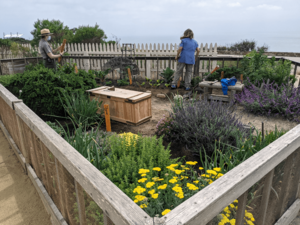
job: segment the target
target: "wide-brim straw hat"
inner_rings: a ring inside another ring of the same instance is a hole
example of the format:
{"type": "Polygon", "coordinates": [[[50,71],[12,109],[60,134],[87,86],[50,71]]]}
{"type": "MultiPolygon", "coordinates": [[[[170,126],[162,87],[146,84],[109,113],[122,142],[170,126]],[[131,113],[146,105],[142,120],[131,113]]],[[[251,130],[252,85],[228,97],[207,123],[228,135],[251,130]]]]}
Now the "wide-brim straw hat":
{"type": "Polygon", "coordinates": [[[50,35],[54,33],[50,33],[50,30],[48,29],[42,29],[41,31],[41,35],[38,36],[50,35]]]}

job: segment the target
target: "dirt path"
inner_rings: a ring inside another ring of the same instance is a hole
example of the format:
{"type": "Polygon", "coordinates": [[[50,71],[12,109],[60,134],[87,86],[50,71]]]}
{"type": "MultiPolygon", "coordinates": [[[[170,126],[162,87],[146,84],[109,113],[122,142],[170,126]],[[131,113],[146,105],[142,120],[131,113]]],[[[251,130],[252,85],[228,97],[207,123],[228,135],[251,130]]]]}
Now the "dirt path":
{"type": "Polygon", "coordinates": [[[27,175],[25,175],[21,166],[3,133],[0,128],[0,225],[51,225],[50,219],[47,213],[44,208],[43,204],[38,195],[33,185],[27,175]]]}

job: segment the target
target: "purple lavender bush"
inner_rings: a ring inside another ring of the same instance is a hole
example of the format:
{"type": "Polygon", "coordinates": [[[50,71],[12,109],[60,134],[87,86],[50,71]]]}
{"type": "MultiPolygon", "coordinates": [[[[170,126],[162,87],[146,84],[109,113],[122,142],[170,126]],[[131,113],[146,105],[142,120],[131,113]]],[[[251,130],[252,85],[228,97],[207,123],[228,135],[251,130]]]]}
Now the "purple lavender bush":
{"type": "Polygon", "coordinates": [[[231,113],[232,104],[223,104],[222,102],[210,101],[201,101],[186,105],[182,108],[174,109],[170,116],[174,120],[171,124],[171,130],[170,137],[171,141],[185,145],[188,149],[192,151],[194,155],[199,155],[200,151],[205,149],[206,154],[211,155],[214,150],[216,140],[220,141],[225,144],[236,146],[236,137],[243,137],[248,134],[242,124],[238,119],[235,114],[231,113]]]}
{"type": "Polygon", "coordinates": [[[288,119],[295,121],[299,121],[300,109],[300,88],[294,88],[292,84],[283,84],[279,85],[275,83],[268,84],[264,82],[262,88],[258,88],[252,83],[245,87],[243,91],[235,96],[237,102],[244,106],[246,111],[256,114],[269,116],[272,115],[280,115],[288,119]]]}
{"type": "Polygon", "coordinates": [[[155,133],[159,136],[164,136],[165,139],[169,140],[171,135],[171,128],[173,124],[174,123],[172,118],[171,117],[167,117],[164,115],[163,114],[163,118],[157,123],[155,133]]]}

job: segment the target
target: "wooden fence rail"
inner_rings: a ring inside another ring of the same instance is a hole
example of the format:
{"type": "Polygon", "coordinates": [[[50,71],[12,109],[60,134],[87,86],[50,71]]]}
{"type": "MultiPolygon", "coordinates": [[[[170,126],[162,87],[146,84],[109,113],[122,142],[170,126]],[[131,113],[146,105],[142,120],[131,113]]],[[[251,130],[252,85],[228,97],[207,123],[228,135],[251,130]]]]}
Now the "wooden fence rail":
{"type": "Polygon", "coordinates": [[[24,168],[37,190],[54,224],[87,224],[88,219],[85,208],[85,196],[88,195],[102,210],[104,217],[104,224],[127,225],[177,225],[182,224],[191,225],[214,224],[213,220],[223,209],[235,200],[239,200],[236,218],[237,224],[243,224],[245,211],[247,204],[247,193],[254,184],[262,184],[262,199],[259,205],[259,214],[256,224],[264,225],[271,224],[281,225],[286,224],[296,216],[300,208],[300,194],[299,190],[300,172],[300,124],[250,158],[236,167],[214,182],[178,206],[169,213],[161,218],[152,218],[147,214],[87,160],[21,101],[13,95],[0,84],[0,126],[11,144],[24,168]],[[277,202],[270,202],[270,194],[274,188],[279,192],[277,202]],[[275,185],[280,184],[279,190],[276,189],[275,185]],[[77,211],[73,208],[77,204],[77,211]]]}
{"type": "MultiPolygon", "coordinates": [[[[177,62],[174,56],[168,56],[170,57],[162,56],[150,56],[146,57],[136,56],[134,58],[140,70],[140,74],[134,77],[137,79],[145,80],[146,77],[150,79],[160,79],[159,75],[166,67],[170,67],[171,69],[176,70],[177,62]]],[[[237,66],[239,66],[238,62],[240,61],[242,57],[205,56],[200,55],[193,69],[193,76],[201,76],[206,72],[210,72],[217,66],[217,62],[221,63],[220,67],[223,68],[225,62],[233,61],[237,62],[237,66]]],[[[78,68],[83,69],[87,71],[90,69],[95,70],[101,70],[106,62],[115,57],[111,56],[64,56],[62,64],[69,63],[71,59],[75,60],[77,62],[78,68]]],[[[38,61],[43,59],[40,57],[33,57],[29,58],[7,59],[0,60],[0,75],[7,74],[17,73],[23,72],[26,64],[31,63],[38,63],[38,61]],[[13,66],[4,66],[8,63],[13,66]]],[[[108,75],[107,79],[120,79],[120,75],[118,70],[114,68],[115,70],[108,75]]],[[[297,69],[300,65],[300,62],[291,61],[294,67],[291,71],[291,74],[296,75],[297,69]]],[[[286,60],[285,58],[280,57],[276,57],[276,61],[281,59],[286,60]]],[[[185,74],[185,70],[182,79],[183,80],[185,74]]]]}

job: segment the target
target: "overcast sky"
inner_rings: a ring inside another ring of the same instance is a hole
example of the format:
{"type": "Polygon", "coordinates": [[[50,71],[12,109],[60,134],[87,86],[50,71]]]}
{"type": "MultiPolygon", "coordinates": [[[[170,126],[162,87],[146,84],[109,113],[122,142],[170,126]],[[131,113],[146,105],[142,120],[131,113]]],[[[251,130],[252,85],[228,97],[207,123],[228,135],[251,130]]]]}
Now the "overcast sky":
{"type": "Polygon", "coordinates": [[[221,46],[245,39],[256,40],[259,45],[265,44],[269,45],[271,51],[277,51],[300,52],[300,0],[294,0],[201,0],[109,0],[105,1],[101,0],[80,0],[53,0],[49,1],[33,0],[0,0],[0,33],[22,33],[27,40],[32,38],[30,31],[34,30],[33,25],[37,19],[59,20],[70,28],[86,25],[93,26],[97,23],[105,32],[110,40],[113,34],[120,38],[122,43],[180,43],[179,38],[187,28],[191,28],[194,32],[196,40],[200,43],[216,43],[221,46]]]}

